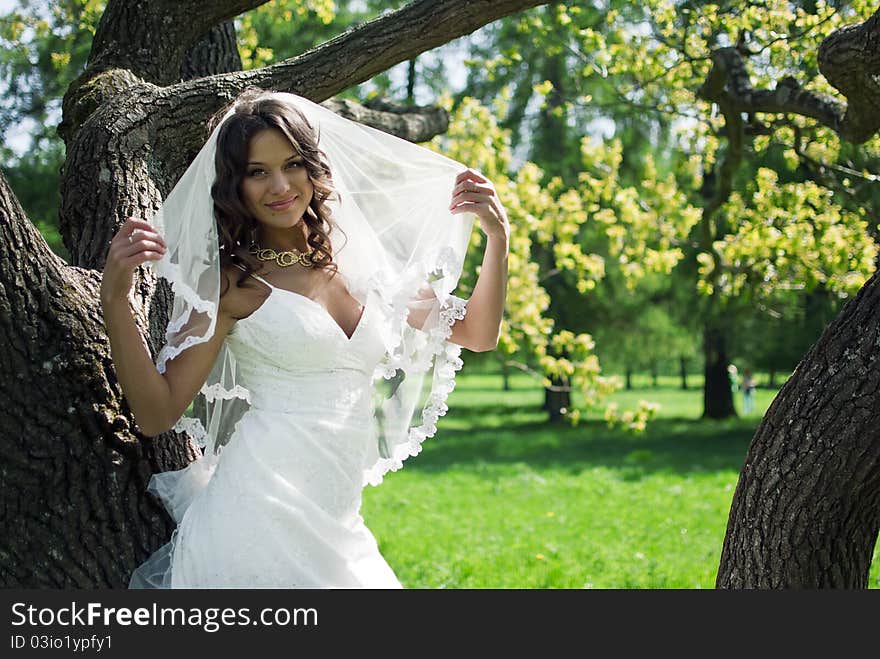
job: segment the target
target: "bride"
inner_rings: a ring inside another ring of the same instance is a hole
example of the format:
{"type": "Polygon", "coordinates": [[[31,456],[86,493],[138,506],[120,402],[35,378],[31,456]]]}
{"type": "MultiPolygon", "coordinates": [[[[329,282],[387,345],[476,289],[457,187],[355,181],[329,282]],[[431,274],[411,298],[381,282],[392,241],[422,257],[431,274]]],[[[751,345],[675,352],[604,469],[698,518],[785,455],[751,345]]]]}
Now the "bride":
{"type": "Polygon", "coordinates": [[[178,523],[170,539],[133,572],[130,588],[274,587],[392,588],[401,586],[360,516],[362,489],[419,452],[423,439],[433,436],[461,362],[459,350],[488,351],[497,345],[506,289],[509,222],[492,183],[476,172],[431,151],[347,120],[296,95],[251,89],[222,113],[205,145],[151,222],[129,219],[111,241],[101,288],[101,301],[117,376],[137,424],[146,437],[176,429],[201,447],[200,457],[183,470],[154,474],[148,486],[178,523]],[[154,363],[132,317],[128,301],[134,268],[144,263],[171,283],[175,296],[165,344],[154,363]],[[487,239],[477,284],[468,300],[454,295],[476,216],[487,239]]]}

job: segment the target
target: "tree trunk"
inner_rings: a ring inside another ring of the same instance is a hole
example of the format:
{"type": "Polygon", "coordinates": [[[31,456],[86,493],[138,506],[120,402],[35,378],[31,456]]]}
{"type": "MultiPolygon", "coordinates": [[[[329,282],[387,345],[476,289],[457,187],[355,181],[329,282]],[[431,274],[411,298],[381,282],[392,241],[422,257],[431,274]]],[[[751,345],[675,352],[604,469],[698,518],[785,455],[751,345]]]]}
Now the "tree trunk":
{"type": "Polygon", "coordinates": [[[407,93],[407,103],[411,104],[415,104],[415,93],[416,71],[416,58],[414,58],[409,61],[408,66],[407,93]]]}
{"type": "Polygon", "coordinates": [[[543,409],[547,411],[549,415],[549,421],[552,423],[559,421],[567,411],[571,410],[570,388],[570,384],[567,378],[561,378],[554,375],[551,379],[551,386],[545,389],[545,398],[543,409]]]}
{"type": "Polygon", "coordinates": [[[769,374],[769,378],[768,385],[771,389],[776,388],[776,384],[775,380],[776,376],[776,372],[775,369],[770,369],[769,374]]]}
{"type": "Polygon", "coordinates": [[[658,386],[658,365],[656,360],[651,360],[650,365],[650,372],[652,380],[652,387],[656,389],[658,386]]]}
{"type": "Polygon", "coordinates": [[[510,376],[510,368],[508,363],[506,359],[501,359],[501,371],[503,383],[502,387],[503,391],[511,391],[510,376]]]}
{"type": "Polygon", "coordinates": [[[72,588],[126,585],[131,567],[149,544],[149,538],[170,532],[143,494],[153,464],[160,470],[196,457],[184,442],[169,443],[167,461],[155,461],[151,442],[141,444],[131,423],[129,411],[113,377],[98,298],[100,273],[71,267],[55,256],[25,216],[0,172],[0,279],[4,284],[0,289],[0,387],[3,403],[0,413],[0,447],[3,457],[0,481],[3,526],[0,536],[0,583],[3,587],[72,588]]]}
{"type": "Polygon", "coordinates": [[[717,323],[708,323],[704,330],[705,381],[704,390],[704,418],[722,419],[737,415],[734,405],[732,388],[728,372],[728,359],[726,349],[727,340],[724,328],[717,323]]]}
{"type": "Polygon", "coordinates": [[[185,80],[191,80],[209,75],[238,71],[242,69],[242,63],[237,47],[237,39],[233,21],[228,21],[213,28],[187,53],[181,66],[180,79],[185,80]]]}
{"type": "Polygon", "coordinates": [[[625,387],[628,391],[633,389],[632,379],[633,371],[631,367],[627,366],[625,368],[625,387]]]}
{"type": "Polygon", "coordinates": [[[876,273],[826,330],[781,389],[753,438],[733,499],[716,585],[723,588],[866,588],[880,521],[880,374],[880,282],[876,273]]]}
{"type": "Polygon", "coordinates": [[[680,367],[681,389],[684,390],[688,390],[687,377],[687,359],[684,357],[680,357],[679,360],[680,367]]]}

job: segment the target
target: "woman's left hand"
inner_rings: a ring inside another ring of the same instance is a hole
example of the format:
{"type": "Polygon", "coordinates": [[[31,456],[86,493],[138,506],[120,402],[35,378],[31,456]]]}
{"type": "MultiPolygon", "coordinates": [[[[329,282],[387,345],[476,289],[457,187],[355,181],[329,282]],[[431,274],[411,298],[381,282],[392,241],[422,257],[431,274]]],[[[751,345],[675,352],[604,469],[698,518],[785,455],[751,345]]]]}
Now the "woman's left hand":
{"type": "Polygon", "coordinates": [[[469,168],[457,176],[452,194],[450,209],[452,213],[472,212],[479,217],[481,229],[489,237],[496,237],[508,240],[510,232],[509,223],[506,211],[499,199],[494,186],[491,182],[475,170],[469,168]]]}

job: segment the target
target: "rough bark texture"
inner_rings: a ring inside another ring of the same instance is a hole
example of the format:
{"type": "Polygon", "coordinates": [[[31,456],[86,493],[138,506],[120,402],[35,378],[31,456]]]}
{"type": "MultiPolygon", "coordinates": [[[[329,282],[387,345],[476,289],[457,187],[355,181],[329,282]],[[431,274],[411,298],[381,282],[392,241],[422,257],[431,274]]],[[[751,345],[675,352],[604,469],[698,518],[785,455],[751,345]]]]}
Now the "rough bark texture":
{"type": "Polygon", "coordinates": [[[839,124],[838,131],[843,139],[857,143],[866,142],[880,129],[880,85],[877,80],[880,75],[880,9],[863,24],[847,26],[831,34],[821,44],[818,53],[819,69],[831,85],[847,97],[848,103],[839,124]]]}
{"type": "MultiPolygon", "coordinates": [[[[98,72],[113,68],[126,69],[136,76],[163,86],[177,82],[189,52],[198,41],[203,41],[203,52],[212,50],[209,39],[204,38],[207,33],[245,11],[263,5],[269,0],[209,0],[196,3],[177,0],[128,0],[124,2],[109,2],[97,28],[84,79],[90,79],[98,72]]],[[[230,69],[221,65],[211,73],[221,73],[230,69]]]]}
{"type": "MultiPolygon", "coordinates": [[[[52,587],[83,588],[124,584],[136,555],[142,554],[148,538],[168,532],[159,516],[146,514],[152,505],[141,493],[151,470],[146,450],[133,431],[128,410],[113,376],[98,297],[101,273],[68,266],[48,248],[40,233],[29,223],[0,173],[0,346],[0,387],[3,403],[0,415],[3,461],[0,477],[3,504],[0,508],[0,583],[5,587],[52,587]]],[[[171,445],[165,461],[154,463],[161,468],[195,457],[180,443],[171,445]]]]}
{"type": "Polygon", "coordinates": [[[351,120],[391,133],[413,142],[424,142],[439,134],[444,133],[448,128],[449,117],[446,111],[439,107],[402,106],[378,100],[361,105],[346,99],[328,99],[321,104],[337,113],[351,120]]]}
{"type": "Polygon", "coordinates": [[[764,418],[752,441],[734,497],[716,583],[721,588],[865,588],[880,524],[880,356],[880,282],[876,273],[826,330],[782,388],[764,418]]]}
{"type": "Polygon", "coordinates": [[[212,28],[185,56],[179,74],[181,80],[190,80],[218,73],[225,73],[242,70],[242,62],[237,47],[236,34],[233,22],[229,21],[212,28]]]}
{"type": "MultiPolygon", "coordinates": [[[[94,42],[88,68],[67,90],[59,132],[68,146],[62,176],[60,228],[73,265],[56,258],[23,213],[0,174],[0,357],[3,368],[0,374],[0,449],[3,453],[0,559],[0,585],[11,587],[124,587],[133,568],[169,538],[172,523],[145,489],[152,472],[183,467],[195,457],[194,449],[171,432],[148,442],[137,432],[114,376],[99,303],[100,274],[111,237],[127,216],[149,218],[205,140],[204,122],[249,84],[300,92],[319,102],[391,65],[474,30],[493,19],[541,2],[420,1],[338,38],[314,52],[261,71],[240,72],[228,19],[263,2],[236,0],[215,0],[199,3],[164,0],[109,0],[94,42]]],[[[447,116],[435,108],[367,107],[330,101],[333,109],[406,138],[424,140],[446,128],[447,116]]],[[[136,271],[132,300],[134,313],[153,355],[162,344],[171,297],[164,282],[158,284],[146,267],[136,271]]]]}

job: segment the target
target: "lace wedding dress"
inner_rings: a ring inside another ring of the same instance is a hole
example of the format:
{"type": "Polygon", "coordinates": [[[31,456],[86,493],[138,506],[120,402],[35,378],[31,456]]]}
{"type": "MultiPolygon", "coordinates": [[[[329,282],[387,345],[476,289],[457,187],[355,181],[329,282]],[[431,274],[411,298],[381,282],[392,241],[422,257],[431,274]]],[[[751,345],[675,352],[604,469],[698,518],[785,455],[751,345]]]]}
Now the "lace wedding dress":
{"type": "MultiPolygon", "coordinates": [[[[151,487],[179,523],[170,540],[134,572],[129,587],[214,588],[400,588],[400,583],[384,558],[359,512],[369,469],[376,461],[376,439],[371,417],[372,376],[385,351],[376,291],[366,292],[359,324],[349,337],[321,304],[308,297],[276,287],[253,275],[273,290],[263,304],[249,316],[238,321],[225,341],[237,360],[239,381],[250,391],[250,406],[237,424],[231,438],[219,455],[207,455],[183,471],[154,475],[151,487]],[[172,485],[162,481],[169,474],[175,477],[172,485]]],[[[465,300],[451,295],[442,314],[446,338],[453,322],[465,316],[465,300]]],[[[461,348],[450,343],[446,348],[458,354],[461,348]]]]}

